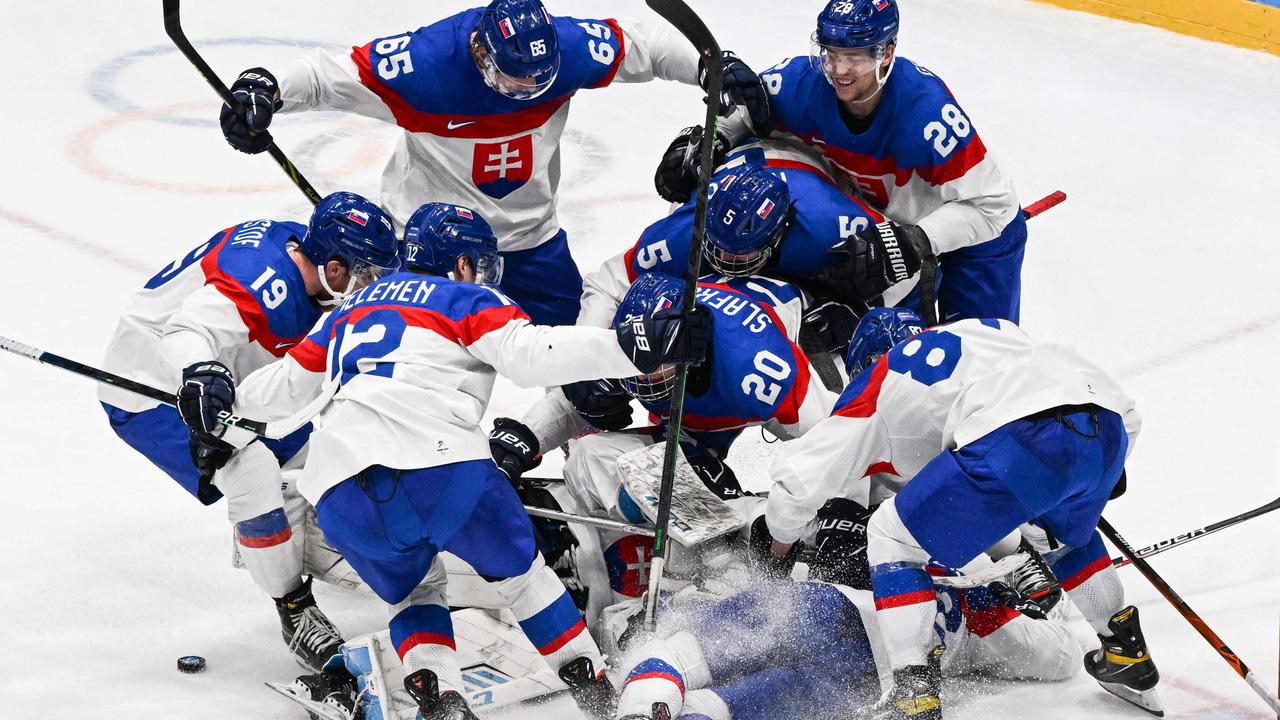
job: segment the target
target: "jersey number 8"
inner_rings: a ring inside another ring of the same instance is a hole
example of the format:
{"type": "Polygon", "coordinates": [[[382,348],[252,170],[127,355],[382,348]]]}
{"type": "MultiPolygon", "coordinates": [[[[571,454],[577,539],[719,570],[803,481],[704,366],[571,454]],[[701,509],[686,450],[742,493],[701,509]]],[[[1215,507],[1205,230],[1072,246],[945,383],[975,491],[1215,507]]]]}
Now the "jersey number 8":
{"type": "Polygon", "coordinates": [[[955,104],[948,103],[943,106],[941,111],[942,119],[950,127],[951,133],[941,122],[935,121],[929,123],[924,129],[924,139],[932,141],[935,151],[943,158],[947,158],[959,143],[958,138],[967,138],[971,131],[971,126],[968,120],[955,104]]]}

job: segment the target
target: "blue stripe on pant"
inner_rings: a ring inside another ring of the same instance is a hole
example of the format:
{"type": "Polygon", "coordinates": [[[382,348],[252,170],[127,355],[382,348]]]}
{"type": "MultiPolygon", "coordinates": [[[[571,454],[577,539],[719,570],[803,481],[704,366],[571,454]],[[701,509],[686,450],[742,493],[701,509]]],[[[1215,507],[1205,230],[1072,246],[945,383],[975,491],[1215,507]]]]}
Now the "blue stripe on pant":
{"type": "Polygon", "coordinates": [[[920,545],[937,561],[953,569],[962,566],[1022,524],[1035,518],[1064,544],[1079,548],[1089,542],[1110,493],[1122,471],[1128,440],[1121,417],[1113,411],[1096,409],[1096,425],[1089,412],[1081,411],[1064,416],[1077,430],[1053,417],[1015,420],[954,451],[945,451],[927,464],[896,497],[895,504],[900,518],[920,545]]]}
{"type": "MultiPolygon", "coordinates": [[[[191,458],[188,442],[190,432],[173,406],[163,405],[138,413],[130,412],[102,403],[113,431],[127,444],[136,450],[176,481],[188,492],[209,506],[223,496],[216,488],[208,487],[202,498],[200,491],[199,473],[191,458]]],[[[275,456],[282,465],[294,456],[308,441],[313,426],[309,423],[280,440],[259,439],[275,456]]]]}
{"type": "Polygon", "coordinates": [[[317,519],[328,540],[339,550],[366,583],[388,604],[400,603],[426,575],[438,553],[447,550],[470,564],[478,573],[491,578],[514,578],[529,570],[537,554],[530,521],[514,489],[491,460],[472,460],[424,469],[398,471],[375,465],[327,490],[317,505],[317,519]]]}

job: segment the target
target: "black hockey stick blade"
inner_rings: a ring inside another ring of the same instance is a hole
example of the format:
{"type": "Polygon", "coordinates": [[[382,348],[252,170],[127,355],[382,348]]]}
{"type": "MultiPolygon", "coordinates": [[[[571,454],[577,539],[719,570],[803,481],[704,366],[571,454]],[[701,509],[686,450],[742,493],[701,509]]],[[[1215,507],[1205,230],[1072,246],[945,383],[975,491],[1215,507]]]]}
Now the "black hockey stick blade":
{"type": "Polygon", "coordinates": [[[1275,713],[1280,714],[1280,702],[1274,692],[1267,689],[1248,667],[1207,624],[1145,560],[1137,556],[1135,551],[1105,518],[1099,518],[1098,529],[1144,576],[1156,589],[1192,626],[1275,713]]]}
{"type": "MultiPolygon", "coordinates": [[[[1140,558],[1146,558],[1156,555],[1240,523],[1274,511],[1280,508],[1280,497],[1269,503],[1232,517],[1176,536],[1153,544],[1135,551],[1135,555],[1140,558]]],[[[1112,558],[1112,565],[1116,568],[1131,564],[1127,558],[1122,556],[1112,558]]]]}
{"type": "MultiPolygon", "coordinates": [[[[234,97],[229,89],[219,78],[186,37],[181,26],[180,11],[180,0],[163,0],[164,25],[166,32],[175,45],[194,67],[201,76],[228,107],[239,110],[241,105],[234,97]]],[[[313,204],[318,204],[322,197],[273,141],[268,148],[268,152],[290,179],[308,199],[313,204]]]]}
{"type": "MultiPolygon", "coordinates": [[[[0,336],[0,349],[45,364],[60,368],[75,374],[117,387],[171,406],[175,405],[176,397],[174,393],[165,391],[49,352],[0,336]]],[[[268,424],[263,422],[239,417],[229,413],[223,413],[218,420],[224,425],[238,427],[260,435],[270,435],[268,424]]]]}

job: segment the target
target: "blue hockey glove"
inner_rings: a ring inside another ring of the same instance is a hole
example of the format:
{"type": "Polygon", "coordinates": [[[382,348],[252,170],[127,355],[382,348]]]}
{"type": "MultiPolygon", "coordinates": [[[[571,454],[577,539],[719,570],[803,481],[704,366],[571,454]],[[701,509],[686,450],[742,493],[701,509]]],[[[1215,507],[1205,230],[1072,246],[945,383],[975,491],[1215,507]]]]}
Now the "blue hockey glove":
{"type": "Polygon", "coordinates": [[[278,82],[270,72],[262,68],[252,68],[243,72],[231,86],[232,94],[242,106],[238,112],[223,104],[220,116],[220,122],[224,136],[229,144],[238,151],[249,154],[257,154],[266,150],[274,141],[267,130],[273,118],[273,113],[281,108],[282,102],[279,98],[278,82]]]}
{"type": "MultiPolygon", "coordinates": [[[[657,193],[668,202],[679,203],[686,203],[697,188],[700,156],[700,147],[704,129],[700,126],[692,126],[682,130],[670,144],[665,152],[655,173],[654,182],[657,193]]],[[[729,147],[728,139],[722,133],[717,133],[713,145],[713,168],[722,164],[729,147]]]]}
{"type": "MultiPolygon", "coordinates": [[[[772,123],[772,113],[767,91],[760,77],[734,53],[726,50],[723,54],[724,71],[722,91],[722,114],[728,115],[734,105],[743,105],[749,114],[755,134],[761,137],[768,136],[772,123]]],[[[700,86],[705,92],[707,88],[705,60],[700,58],[698,76],[700,86]]]]}
{"type": "Polygon", "coordinates": [[[535,468],[541,463],[540,443],[530,428],[516,420],[509,418],[497,418],[489,438],[490,449],[495,463],[513,485],[519,481],[523,473],[535,468]]]}
{"type": "Polygon", "coordinates": [[[706,356],[711,334],[711,317],[705,309],[697,305],[687,317],[679,307],[666,308],[651,315],[641,315],[618,325],[615,330],[621,347],[641,373],[649,374],[670,363],[699,364],[706,356]]]}
{"type": "Polygon", "coordinates": [[[618,431],[626,428],[632,423],[632,397],[615,380],[591,380],[568,384],[561,388],[566,397],[584,419],[594,427],[606,431],[618,431]]]}
{"type": "Polygon", "coordinates": [[[194,432],[206,440],[220,438],[227,428],[218,422],[221,413],[232,411],[236,395],[234,379],[230,370],[220,362],[212,360],[193,364],[183,370],[182,383],[176,395],[176,405],[183,422],[194,432]]]}

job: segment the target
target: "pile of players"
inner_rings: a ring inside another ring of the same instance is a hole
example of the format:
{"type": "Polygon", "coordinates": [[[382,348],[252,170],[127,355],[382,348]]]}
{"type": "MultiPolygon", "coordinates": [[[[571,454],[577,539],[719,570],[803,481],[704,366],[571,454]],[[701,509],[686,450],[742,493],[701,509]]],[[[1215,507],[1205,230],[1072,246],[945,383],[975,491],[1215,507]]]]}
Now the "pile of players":
{"type": "Polygon", "coordinates": [[[221,111],[225,139],[247,154],[266,150],[275,112],[350,111],[397,124],[404,132],[384,175],[382,207],[346,191],[322,199],[307,224],[255,219],[223,230],[148,280],[121,319],[105,369],[176,390],[176,409],[108,386],[100,395],[114,431],[206,505],[225,497],[239,555],[257,584],[275,600],[286,644],[313,673],[298,680],[314,699],[355,714],[354,679],[335,661],[343,638],[316,605],[280,489],[282,467],[302,467],[299,485],[327,539],[390,608],[390,634],[423,719],[468,719],[439,552],[461,557],[506,601],[524,632],[591,718],[867,717],[940,719],[942,671],[982,670],[1013,678],[1061,679],[1076,671],[1076,649],[1061,620],[1064,590],[1102,640],[1083,665],[1107,689],[1158,713],[1157,673],[1095,528],[1104,503],[1122,488],[1123,463],[1139,427],[1132,401],[1100,370],[1066,347],[1033,340],[1017,327],[1025,224],[1012,184],[946,86],[930,71],[896,55],[899,14],[895,0],[832,0],[819,13],[810,56],[786,59],[759,75],[731,52],[723,57],[728,115],[717,127],[705,260],[693,314],[681,313],[693,221],[698,126],[681,131],[661,160],[654,184],[676,208],[583,281],[554,214],[561,134],[576,91],[661,78],[694,85],[703,73],[696,53],[671,29],[656,23],[552,16],[538,0],[500,0],[339,54],[314,51],[277,76],[253,67],[231,86],[242,107],[221,111]],[[606,606],[640,596],[650,547],[643,537],[603,533],[584,544],[562,525],[530,522],[516,488],[546,448],[571,448],[558,504],[573,512],[643,522],[618,473],[620,456],[663,440],[677,363],[691,364],[681,448],[707,488],[743,512],[751,590],[721,581],[717,598],[670,603],[661,638],[629,632],[619,697],[592,632],[604,635],[606,606]],[[767,498],[744,494],[725,458],[743,428],[762,425],[784,440],[767,498]],[[481,426],[496,374],[549,392],[519,420],[501,417],[490,434],[481,426]],[[293,431],[270,441],[220,423],[227,411],[293,431]],[[653,426],[632,429],[634,400],[656,418],[653,426]],[[796,558],[804,556],[811,579],[791,584],[796,558]],[[574,577],[571,594],[547,561],[574,577]]]}

